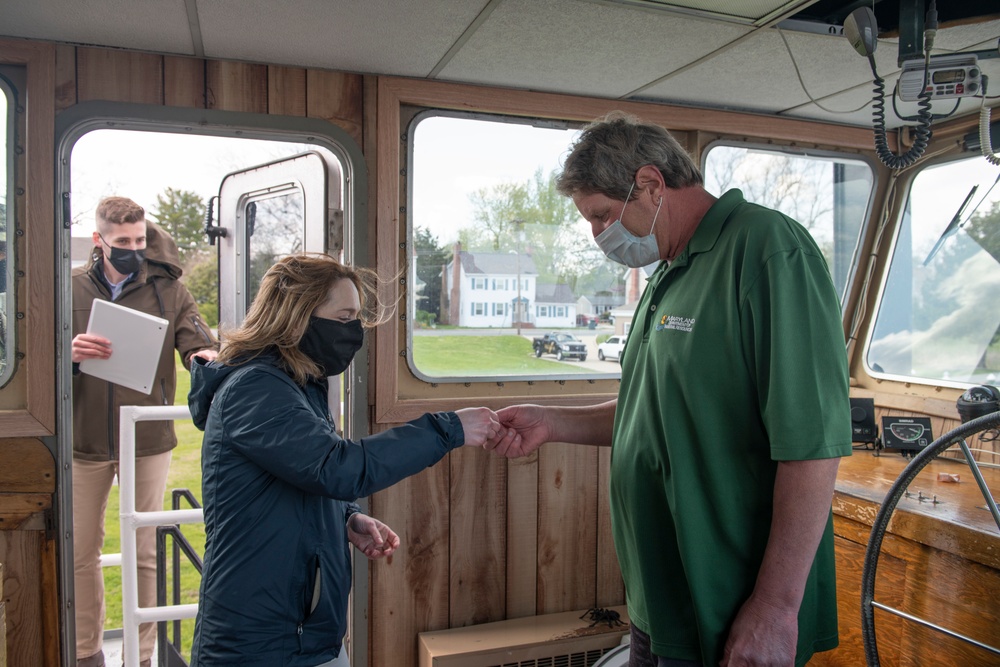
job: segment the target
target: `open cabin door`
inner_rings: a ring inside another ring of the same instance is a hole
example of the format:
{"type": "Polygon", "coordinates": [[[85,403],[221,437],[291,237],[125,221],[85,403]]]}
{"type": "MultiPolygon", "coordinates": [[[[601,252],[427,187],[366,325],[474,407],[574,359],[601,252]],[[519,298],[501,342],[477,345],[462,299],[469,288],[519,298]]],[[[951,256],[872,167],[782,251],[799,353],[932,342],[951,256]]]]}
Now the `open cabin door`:
{"type": "MultiPolygon", "coordinates": [[[[326,252],[342,260],[344,236],[341,169],[336,160],[325,157],[320,152],[311,151],[231,173],[224,178],[220,186],[216,229],[207,223],[207,232],[219,244],[219,312],[220,334],[224,339],[226,329],[242,322],[259,287],[263,275],[274,262],[289,254],[297,252],[326,252]]],[[[341,415],[341,382],[330,382],[330,406],[332,415],[341,415]]]]}
{"type": "Polygon", "coordinates": [[[295,252],[328,252],[339,259],[343,246],[343,218],[340,168],[336,162],[325,159],[319,152],[309,152],[232,173],[224,178],[220,187],[218,204],[219,248],[219,314],[221,327],[234,327],[242,321],[267,269],[280,258],[295,252]]]}

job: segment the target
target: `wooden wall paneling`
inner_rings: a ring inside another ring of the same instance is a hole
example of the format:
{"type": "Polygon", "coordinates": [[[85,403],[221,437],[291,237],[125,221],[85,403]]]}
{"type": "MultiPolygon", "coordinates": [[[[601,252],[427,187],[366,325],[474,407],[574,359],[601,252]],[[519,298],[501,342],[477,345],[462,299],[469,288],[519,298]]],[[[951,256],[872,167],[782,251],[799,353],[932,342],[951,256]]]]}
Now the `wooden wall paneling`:
{"type": "MultiPolygon", "coordinates": [[[[373,76],[366,76],[363,80],[363,99],[362,108],[363,116],[362,148],[367,169],[367,219],[355,221],[359,231],[362,226],[369,230],[377,229],[379,207],[375,204],[378,200],[378,136],[376,131],[378,118],[378,78],[373,76]]],[[[368,242],[368,257],[357,258],[358,263],[371,267],[377,266],[377,256],[378,244],[376,235],[375,242],[368,242]]],[[[369,386],[368,405],[375,405],[374,381],[369,386]]],[[[376,346],[369,347],[369,355],[377,354],[376,346]]],[[[376,368],[375,359],[371,358],[371,368],[376,368]]]]}
{"type": "Polygon", "coordinates": [[[414,667],[416,655],[416,635],[421,632],[448,628],[449,574],[449,465],[445,460],[437,465],[402,481],[372,497],[372,515],[383,521],[396,531],[402,542],[397,552],[383,561],[373,562],[371,567],[372,603],[369,615],[370,646],[369,664],[414,667]]]}
{"type": "Polygon", "coordinates": [[[506,619],[506,598],[505,594],[507,502],[506,458],[488,452],[463,448],[448,455],[451,479],[449,536],[450,556],[449,627],[460,627],[506,619]]]}
{"type": "Polygon", "coordinates": [[[18,530],[12,531],[0,530],[0,561],[4,562],[4,580],[3,591],[6,604],[7,630],[7,659],[10,666],[35,666],[40,664],[40,657],[44,655],[42,613],[41,569],[42,557],[40,547],[42,532],[36,530],[26,531],[18,530]]]}
{"type": "Polygon", "coordinates": [[[507,461],[507,504],[506,607],[506,619],[537,615],[537,594],[538,562],[537,555],[538,531],[538,451],[528,456],[507,461]]]}
{"type": "Polygon", "coordinates": [[[37,493],[50,494],[55,492],[55,463],[51,453],[40,440],[33,439],[5,439],[0,452],[0,488],[5,493],[37,493]]]}
{"type": "Polygon", "coordinates": [[[164,105],[171,106],[202,109],[206,107],[206,63],[203,59],[171,56],[163,56],[163,71],[164,105]]]}
{"type": "Polygon", "coordinates": [[[609,501],[609,483],[611,447],[598,447],[598,453],[597,518],[597,543],[596,606],[604,608],[625,604],[624,587],[619,564],[615,550],[611,525],[609,501]]]}
{"type": "Polygon", "coordinates": [[[539,502],[538,573],[538,614],[544,614],[593,607],[596,597],[597,488],[598,482],[597,461],[598,447],[557,443],[550,443],[542,447],[539,453],[539,502]]]}
{"type": "MultiPolygon", "coordinates": [[[[883,547],[877,575],[875,599],[882,602],[887,594],[898,593],[899,584],[895,582],[883,585],[881,567],[887,553],[902,556],[907,562],[906,578],[903,584],[904,600],[899,604],[886,603],[942,627],[947,628],[996,647],[998,643],[996,628],[1000,620],[995,592],[1000,588],[1000,572],[993,568],[985,567],[949,553],[929,548],[907,540],[887,539],[888,548],[883,547]]],[[[899,636],[900,658],[897,664],[914,665],[932,664],[947,667],[979,667],[994,666],[998,663],[995,655],[939,632],[927,629],[913,622],[903,621],[900,630],[884,632],[879,624],[886,622],[887,613],[877,611],[875,628],[881,654],[881,643],[888,637],[899,636]]]]}
{"type": "Polygon", "coordinates": [[[306,70],[300,68],[277,66],[268,66],[267,70],[268,78],[268,113],[272,115],[281,115],[301,117],[306,116],[306,70]]]}
{"type": "Polygon", "coordinates": [[[267,87],[268,79],[266,66],[245,63],[210,60],[206,64],[206,107],[211,109],[267,114],[267,87]]]}
{"type": "MultiPolygon", "coordinates": [[[[978,641],[995,645],[1000,644],[1000,635],[996,631],[1000,624],[1000,607],[995,599],[1000,588],[1000,571],[975,563],[950,553],[918,546],[917,558],[910,563],[903,610],[943,627],[963,634],[978,641]]],[[[938,634],[918,632],[912,641],[921,645],[914,655],[927,655],[923,648],[932,648],[937,643],[938,634]]]]}
{"type": "Polygon", "coordinates": [[[60,657],[61,619],[60,620],[59,579],[58,566],[59,551],[53,534],[51,540],[44,531],[38,531],[41,561],[40,566],[41,571],[40,582],[41,597],[42,637],[44,660],[45,665],[58,665],[60,657]]]}
{"type": "Polygon", "coordinates": [[[6,607],[5,598],[3,594],[3,579],[4,575],[3,564],[3,560],[0,558],[0,667],[7,667],[7,632],[6,607]]]}
{"type": "MultiPolygon", "coordinates": [[[[866,664],[863,635],[861,627],[861,584],[865,551],[865,544],[841,537],[838,533],[834,541],[837,562],[837,600],[839,645],[834,650],[817,654],[808,663],[810,667],[853,667],[866,664]]],[[[878,581],[884,584],[885,590],[879,588],[875,600],[897,607],[902,603],[906,572],[906,562],[887,555],[880,560],[878,581]]],[[[899,643],[903,620],[893,615],[883,614],[876,623],[880,657],[885,665],[898,665],[899,643]]]]}
{"type": "MultiPolygon", "coordinates": [[[[376,189],[368,194],[377,214],[374,237],[375,267],[379,276],[393,276],[398,273],[401,260],[399,247],[400,221],[399,203],[402,197],[400,130],[400,115],[399,100],[385,89],[383,78],[378,79],[376,125],[376,189]]],[[[373,421],[377,423],[386,421],[385,415],[396,403],[399,384],[399,366],[396,361],[397,347],[405,338],[405,328],[399,326],[394,318],[375,330],[374,357],[370,377],[379,381],[372,381],[374,414],[373,421]]],[[[396,303],[398,294],[394,283],[380,285],[379,298],[385,303],[396,303]]]]}
{"type": "Polygon", "coordinates": [[[69,45],[60,45],[53,46],[55,53],[55,85],[54,89],[56,110],[60,111],[77,103],[76,47],[69,45]]]}
{"type": "Polygon", "coordinates": [[[362,119],[363,97],[363,77],[355,74],[318,70],[308,70],[306,83],[307,115],[313,118],[321,118],[341,127],[352,137],[359,146],[363,144],[362,119]]]}
{"type": "Polygon", "coordinates": [[[79,47],[77,51],[78,101],[103,100],[161,105],[163,101],[163,57],[156,55],[120,50],[86,47],[79,47]]]}

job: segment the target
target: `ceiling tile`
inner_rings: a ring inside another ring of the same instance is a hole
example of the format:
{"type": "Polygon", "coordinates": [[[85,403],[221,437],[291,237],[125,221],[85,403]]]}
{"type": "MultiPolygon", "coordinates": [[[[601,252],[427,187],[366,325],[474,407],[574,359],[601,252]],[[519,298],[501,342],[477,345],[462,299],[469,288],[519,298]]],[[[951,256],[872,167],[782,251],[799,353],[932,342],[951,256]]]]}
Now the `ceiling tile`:
{"type": "Polygon", "coordinates": [[[289,3],[258,0],[198,0],[198,10],[206,56],[370,73],[389,73],[405,76],[426,76],[486,5],[487,1],[449,0],[404,3],[381,0],[350,2],[350,12],[341,11],[338,3],[327,0],[297,0],[291,12],[289,3]]]}
{"type": "Polygon", "coordinates": [[[0,11],[0,34],[28,38],[116,47],[175,54],[194,55],[194,50],[184,2],[176,0],[51,0],[15,1],[5,0],[0,11]]]}
{"type": "Polygon", "coordinates": [[[747,28],[719,23],[708,24],[703,20],[575,0],[504,0],[440,73],[439,78],[456,81],[481,81],[496,85],[613,97],[620,97],[747,33],[747,28]],[[712,25],[711,35],[705,37],[704,25],[712,25]]]}

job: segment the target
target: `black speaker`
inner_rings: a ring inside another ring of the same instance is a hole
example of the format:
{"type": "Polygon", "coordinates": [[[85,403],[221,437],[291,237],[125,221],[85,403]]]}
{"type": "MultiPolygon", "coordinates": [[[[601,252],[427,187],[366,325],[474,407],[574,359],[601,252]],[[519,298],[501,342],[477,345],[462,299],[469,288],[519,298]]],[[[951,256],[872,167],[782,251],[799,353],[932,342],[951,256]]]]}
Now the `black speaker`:
{"type": "Polygon", "coordinates": [[[850,398],[852,427],[852,442],[872,443],[876,442],[877,434],[875,419],[874,398],[850,398]]]}

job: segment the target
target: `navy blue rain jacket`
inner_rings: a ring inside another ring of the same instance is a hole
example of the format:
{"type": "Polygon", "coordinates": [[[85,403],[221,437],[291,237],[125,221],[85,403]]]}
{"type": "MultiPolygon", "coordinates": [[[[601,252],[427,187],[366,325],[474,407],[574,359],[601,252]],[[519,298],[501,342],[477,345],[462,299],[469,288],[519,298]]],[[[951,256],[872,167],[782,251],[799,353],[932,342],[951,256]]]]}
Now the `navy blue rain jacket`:
{"type": "Polygon", "coordinates": [[[346,612],[351,581],[350,548],[346,532],[346,515],[358,509],[353,500],[372,494],[439,461],[449,451],[464,444],[464,431],[455,412],[428,414],[409,423],[352,443],[336,434],[327,405],[326,383],[310,383],[302,388],[278,367],[276,358],[262,358],[234,367],[198,359],[192,365],[189,404],[195,425],[204,431],[202,462],[206,547],[191,667],[242,666],[246,667],[315,666],[338,656],[346,629],[346,612]]]}

